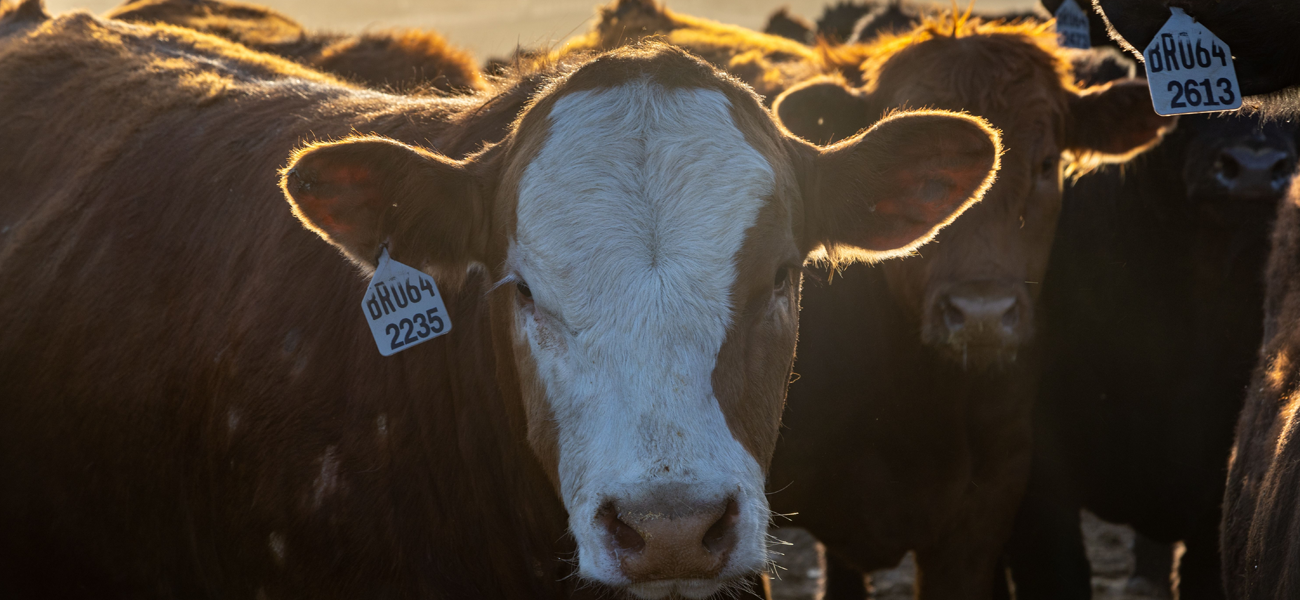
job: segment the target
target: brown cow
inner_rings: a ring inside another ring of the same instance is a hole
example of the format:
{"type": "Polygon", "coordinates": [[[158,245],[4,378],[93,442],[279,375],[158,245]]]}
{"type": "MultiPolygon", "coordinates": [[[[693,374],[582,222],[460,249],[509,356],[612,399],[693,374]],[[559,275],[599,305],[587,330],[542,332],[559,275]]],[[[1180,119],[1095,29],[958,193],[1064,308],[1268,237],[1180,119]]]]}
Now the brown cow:
{"type": "Polygon", "coordinates": [[[1300,276],[1300,186],[1292,181],[1288,197],[1280,204],[1266,276],[1264,340],[1260,358],[1239,419],[1229,465],[1221,533],[1223,573],[1228,598],[1246,600],[1292,598],[1300,594],[1300,538],[1296,537],[1300,521],[1300,432],[1296,416],[1300,398],[1300,276]]]}
{"type": "Polygon", "coordinates": [[[770,103],[781,91],[798,82],[820,74],[821,69],[816,52],[809,46],[781,36],[761,33],[742,27],[677,13],[666,9],[654,0],[617,0],[600,8],[596,25],[588,33],[569,42],[551,56],[563,56],[576,52],[608,50],[653,37],[683,48],[738,77],[751,86],[770,103]]]}
{"type": "Polygon", "coordinates": [[[189,29],[135,26],[76,13],[50,20],[31,1],[0,21],[0,275],[0,598],[129,598],[541,598],[565,596],[579,578],[644,597],[706,597],[765,566],[768,506],[762,487],[778,429],[796,335],[799,266],[815,248],[850,245],[881,257],[908,251],[952,219],[990,184],[1000,149],[995,132],[977,118],[935,111],[894,116],[836,147],[817,148],[782,131],[750,90],[681,50],[656,43],[631,47],[546,73],[541,87],[463,98],[393,96],[343,85],[314,71],[189,29]],[[452,326],[448,334],[385,359],[360,312],[380,248],[438,280],[452,326]]]}
{"type": "Polygon", "coordinates": [[[823,80],[796,87],[777,99],[774,110],[792,130],[822,141],[845,138],[899,107],[924,106],[966,111],[986,117],[1002,131],[1006,149],[998,179],[984,200],[913,257],[876,266],[860,265],[806,287],[796,369],[800,378],[791,387],[783,434],[770,473],[771,505],[779,512],[797,512],[793,525],[806,527],[826,545],[831,557],[830,597],[865,597],[861,572],[895,565],[907,550],[916,551],[922,598],[986,598],[993,590],[998,558],[1009,533],[1030,469],[1031,412],[1036,381],[1034,327],[1038,283],[1042,282],[1061,204],[1063,170],[1102,160],[1120,160],[1155,143],[1167,121],[1154,115],[1145,83],[1135,80],[1078,90],[1066,53],[1057,47],[1053,31],[1039,26],[943,17],[900,36],[886,36],[859,55],[872,57],[861,69],[867,78],[863,89],[823,80]]]}
{"type": "Polygon", "coordinates": [[[405,91],[432,90],[461,93],[488,89],[469,52],[453,46],[437,33],[415,29],[401,29],[350,35],[310,32],[289,17],[265,7],[224,0],[132,0],[108,12],[108,18],[137,23],[167,23],[219,36],[260,51],[276,54],[368,86],[405,91]]]}

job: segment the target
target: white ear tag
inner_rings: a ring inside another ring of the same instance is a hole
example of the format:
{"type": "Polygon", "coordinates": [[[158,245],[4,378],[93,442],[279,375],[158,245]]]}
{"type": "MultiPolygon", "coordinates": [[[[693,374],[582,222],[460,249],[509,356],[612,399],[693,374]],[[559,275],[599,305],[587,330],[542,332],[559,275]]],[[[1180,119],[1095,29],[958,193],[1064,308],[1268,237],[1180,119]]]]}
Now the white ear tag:
{"type": "Polygon", "coordinates": [[[1171,8],[1172,15],[1144,51],[1148,82],[1155,111],[1164,116],[1193,113],[1238,110],[1242,103],[1231,52],[1227,45],[1205,27],[1195,22],[1179,8],[1171,8]]]}
{"type": "Polygon", "coordinates": [[[1064,0],[1054,15],[1055,19],[1055,26],[1058,36],[1058,44],[1065,48],[1091,49],[1090,23],[1087,15],[1074,0],[1064,0]]]}
{"type": "Polygon", "coordinates": [[[381,355],[388,356],[449,332],[452,327],[446,308],[432,277],[411,267],[391,259],[385,247],[381,253],[374,275],[367,290],[362,308],[381,355]]]}

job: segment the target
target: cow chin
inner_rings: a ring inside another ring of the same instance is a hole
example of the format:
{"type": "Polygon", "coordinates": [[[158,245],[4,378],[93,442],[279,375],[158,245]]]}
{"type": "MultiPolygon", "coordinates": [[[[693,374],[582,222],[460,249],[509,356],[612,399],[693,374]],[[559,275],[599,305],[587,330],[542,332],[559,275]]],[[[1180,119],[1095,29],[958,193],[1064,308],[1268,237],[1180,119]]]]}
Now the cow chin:
{"type": "Polygon", "coordinates": [[[713,580],[697,580],[686,579],[682,580],[666,580],[632,584],[626,588],[631,595],[646,600],[657,600],[667,598],[684,598],[697,599],[708,598],[731,586],[734,582],[724,582],[713,580]]]}
{"type": "Polygon", "coordinates": [[[965,371],[980,372],[1004,370],[1017,362],[1020,345],[1019,340],[991,336],[985,337],[957,334],[953,334],[929,345],[934,348],[949,362],[955,364],[965,371]]]}

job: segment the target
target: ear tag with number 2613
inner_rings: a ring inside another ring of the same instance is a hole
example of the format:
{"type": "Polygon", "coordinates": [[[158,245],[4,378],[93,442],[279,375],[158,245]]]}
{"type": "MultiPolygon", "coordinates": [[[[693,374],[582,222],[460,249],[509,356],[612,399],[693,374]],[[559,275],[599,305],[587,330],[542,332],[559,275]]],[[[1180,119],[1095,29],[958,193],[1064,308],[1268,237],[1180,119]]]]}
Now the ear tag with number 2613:
{"type": "Polygon", "coordinates": [[[1148,83],[1155,111],[1164,116],[1182,114],[1236,110],[1241,107],[1241,96],[1230,50],[1226,44],[1201,24],[1197,23],[1180,8],[1171,8],[1172,15],[1144,51],[1148,83]]]}
{"type": "Polygon", "coordinates": [[[388,356],[449,332],[452,325],[446,313],[446,307],[431,276],[390,258],[386,246],[382,251],[374,274],[366,293],[362,308],[381,355],[388,356]]]}
{"type": "Polygon", "coordinates": [[[1063,47],[1081,49],[1091,49],[1090,25],[1087,13],[1073,0],[1064,0],[1055,13],[1055,27],[1058,34],[1058,44],[1063,47]]]}

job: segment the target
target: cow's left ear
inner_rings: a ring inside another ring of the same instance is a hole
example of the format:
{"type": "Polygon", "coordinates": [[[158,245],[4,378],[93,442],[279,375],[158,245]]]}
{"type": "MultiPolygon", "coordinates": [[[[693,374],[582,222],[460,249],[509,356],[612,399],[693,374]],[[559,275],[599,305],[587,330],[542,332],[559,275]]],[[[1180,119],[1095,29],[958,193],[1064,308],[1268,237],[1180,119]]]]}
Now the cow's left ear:
{"type": "Polygon", "coordinates": [[[410,264],[458,268],[483,257],[486,238],[486,212],[471,165],[388,139],[375,136],[358,136],[335,142],[312,144],[294,153],[282,174],[281,185],[295,214],[305,225],[360,264],[373,267],[385,240],[391,243],[396,258],[410,264]]]}
{"type": "Polygon", "coordinates": [[[1164,133],[1175,125],[1176,118],[1162,117],[1155,113],[1146,81],[1141,79],[1127,79],[1089,88],[1070,97],[1066,129],[1065,149],[1079,158],[1089,157],[1100,162],[1122,162],[1158,143],[1164,133]]]}

